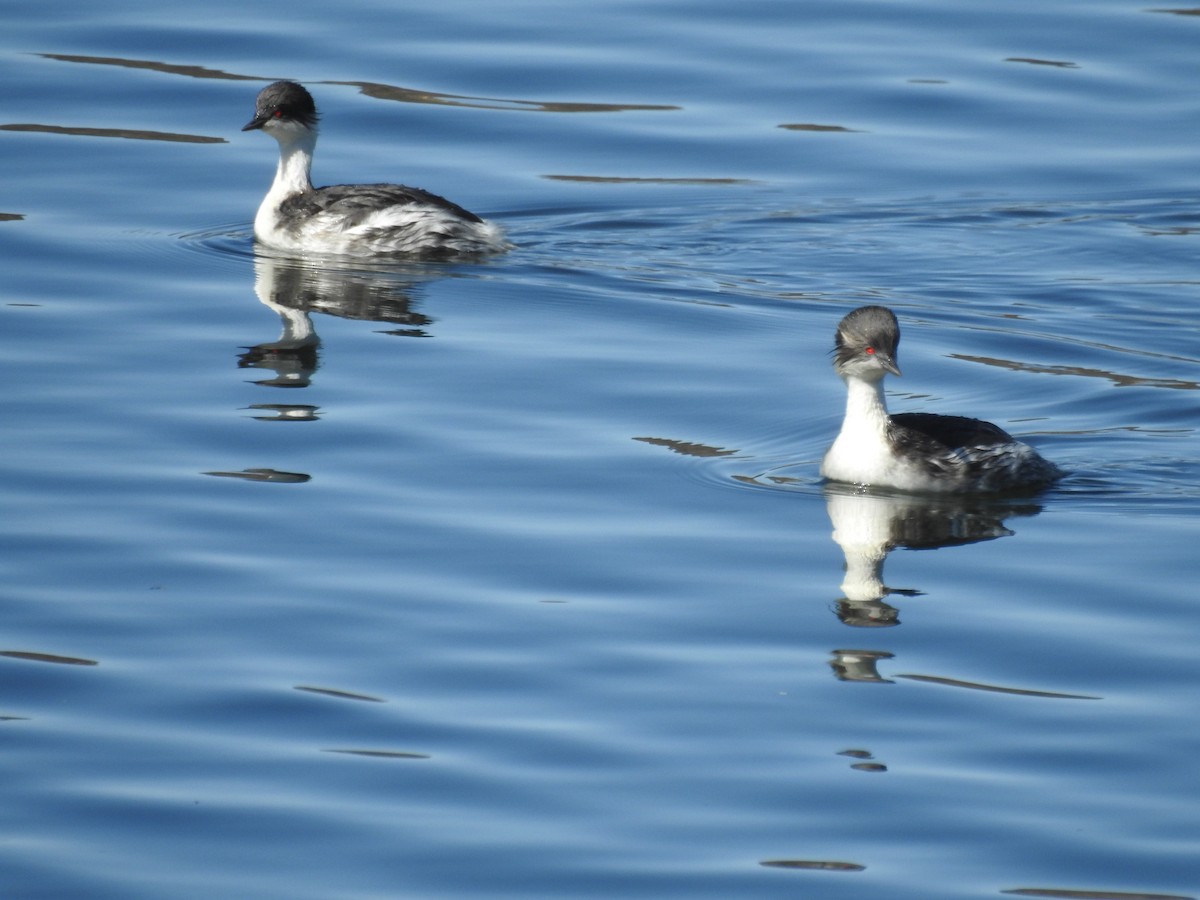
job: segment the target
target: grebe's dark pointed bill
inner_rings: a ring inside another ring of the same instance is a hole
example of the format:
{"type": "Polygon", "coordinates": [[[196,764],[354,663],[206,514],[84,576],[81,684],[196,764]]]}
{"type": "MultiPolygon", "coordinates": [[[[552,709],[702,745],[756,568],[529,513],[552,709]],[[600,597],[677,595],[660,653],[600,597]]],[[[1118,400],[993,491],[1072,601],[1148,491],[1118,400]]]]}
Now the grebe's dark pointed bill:
{"type": "Polygon", "coordinates": [[[902,372],[893,358],[883,351],[876,350],[873,355],[876,360],[885,371],[896,376],[902,376],[902,372]]]}
{"type": "Polygon", "coordinates": [[[266,122],[270,120],[271,116],[266,113],[255,114],[255,117],[241,129],[243,132],[256,129],[261,129],[266,122]]]}

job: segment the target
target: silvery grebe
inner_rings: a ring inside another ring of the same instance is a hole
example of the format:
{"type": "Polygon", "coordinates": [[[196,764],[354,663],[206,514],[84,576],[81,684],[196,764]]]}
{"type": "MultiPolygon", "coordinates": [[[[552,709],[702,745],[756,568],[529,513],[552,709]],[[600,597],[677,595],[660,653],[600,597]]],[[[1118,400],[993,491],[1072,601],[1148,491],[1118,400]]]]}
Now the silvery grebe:
{"type": "Polygon", "coordinates": [[[852,311],[838,323],[832,366],[848,387],[847,407],[841,430],[822,461],[820,474],[829,480],[915,492],[1002,492],[1043,487],[1065,474],[1030,447],[991,423],[971,418],[922,413],[887,414],[882,381],[886,374],[901,375],[895,359],[901,332],[895,315],[883,306],[865,306],[852,311]]]}
{"type": "Polygon", "coordinates": [[[357,256],[392,253],[434,255],[485,253],[508,248],[501,229],[444,198],[421,189],[387,183],[342,185],[314,188],[309,175],[318,132],[318,116],[312,96],[302,85],[289,81],[279,81],[266,86],[257,96],[255,115],[241,130],[261,129],[279,142],[280,158],[274,182],[261,203],[254,221],[254,236],[263,243],[286,251],[348,254],[357,256]]]}

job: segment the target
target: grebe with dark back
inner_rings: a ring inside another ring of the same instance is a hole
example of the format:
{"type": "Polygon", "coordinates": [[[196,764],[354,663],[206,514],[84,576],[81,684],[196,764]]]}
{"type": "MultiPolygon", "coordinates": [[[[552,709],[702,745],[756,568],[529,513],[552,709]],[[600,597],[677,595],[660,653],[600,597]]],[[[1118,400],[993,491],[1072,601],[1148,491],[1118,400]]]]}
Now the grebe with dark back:
{"type": "Polygon", "coordinates": [[[888,414],[883,387],[884,376],[901,374],[896,359],[901,330],[894,314],[883,306],[864,306],[846,315],[837,326],[832,366],[847,385],[847,404],[841,430],[822,460],[820,475],[832,481],[926,493],[1024,491],[1046,486],[1065,475],[1061,469],[994,424],[972,418],[924,413],[888,414]]]}
{"type": "Polygon", "coordinates": [[[443,197],[418,188],[386,183],[333,185],[314,189],[310,174],[318,130],[318,114],[311,94],[298,83],[279,80],[262,89],[257,97],[254,117],[241,130],[262,130],[279,142],[280,156],[275,179],[259,208],[253,224],[257,240],[284,251],[346,254],[360,256],[382,254],[441,255],[479,254],[508,249],[501,229],[443,197]]]}

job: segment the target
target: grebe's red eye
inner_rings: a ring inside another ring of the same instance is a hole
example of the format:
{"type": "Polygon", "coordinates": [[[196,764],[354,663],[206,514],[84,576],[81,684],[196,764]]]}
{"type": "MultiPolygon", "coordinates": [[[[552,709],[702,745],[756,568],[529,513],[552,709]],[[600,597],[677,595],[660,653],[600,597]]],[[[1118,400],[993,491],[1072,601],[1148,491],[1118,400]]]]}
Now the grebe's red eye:
{"type": "Polygon", "coordinates": [[[272,116],[278,118],[283,116],[282,111],[278,109],[277,109],[273,112],[272,116]]]}
{"type": "Polygon", "coordinates": [[[874,348],[870,346],[869,346],[865,348],[865,353],[869,355],[873,355],[875,352],[874,348]]]}

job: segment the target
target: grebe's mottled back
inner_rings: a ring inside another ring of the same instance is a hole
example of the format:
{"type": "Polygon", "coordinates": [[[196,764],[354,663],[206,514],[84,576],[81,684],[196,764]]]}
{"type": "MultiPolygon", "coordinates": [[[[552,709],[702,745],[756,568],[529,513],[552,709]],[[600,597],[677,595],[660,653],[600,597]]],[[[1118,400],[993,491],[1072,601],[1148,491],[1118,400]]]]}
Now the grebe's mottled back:
{"type": "Polygon", "coordinates": [[[971,418],[923,413],[887,414],[882,382],[886,374],[901,375],[896,360],[900,331],[895,315],[883,306],[866,306],[852,311],[840,321],[835,339],[834,368],[847,385],[847,410],[840,432],[822,461],[821,474],[830,480],[919,492],[994,492],[1036,489],[1051,483],[1065,474],[1030,447],[991,423],[971,418]]]}
{"type": "Polygon", "coordinates": [[[280,81],[266,86],[257,96],[255,115],[241,130],[261,129],[278,141],[281,153],[275,180],[259,207],[254,224],[255,236],[265,244],[288,251],[369,255],[395,253],[426,255],[477,254],[507,249],[501,229],[452,202],[422,189],[395,184],[355,184],[313,188],[310,176],[319,118],[314,102],[306,88],[294,82],[280,81]]]}

